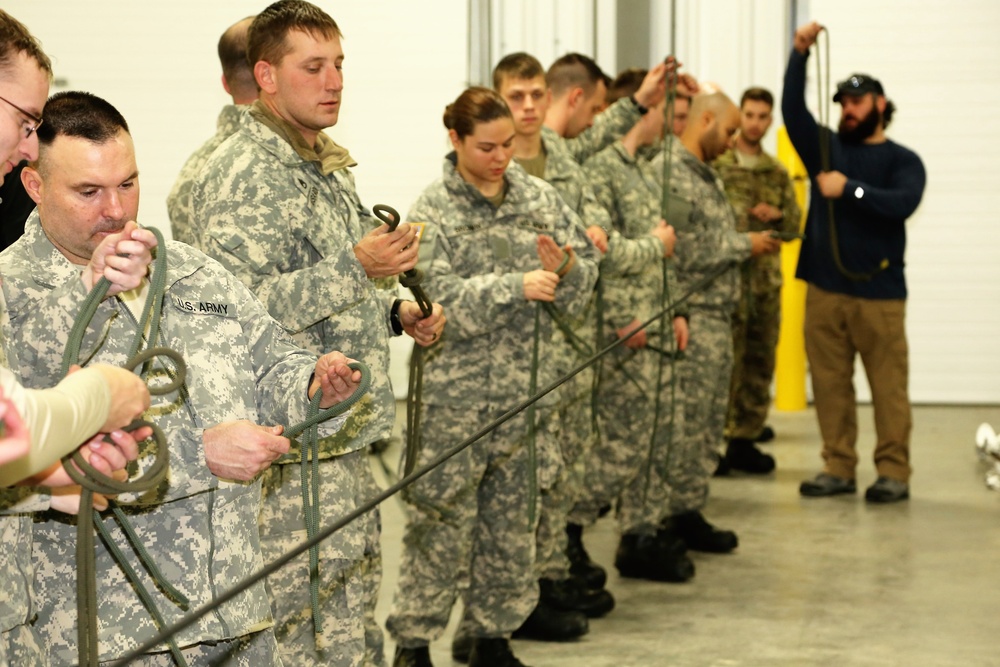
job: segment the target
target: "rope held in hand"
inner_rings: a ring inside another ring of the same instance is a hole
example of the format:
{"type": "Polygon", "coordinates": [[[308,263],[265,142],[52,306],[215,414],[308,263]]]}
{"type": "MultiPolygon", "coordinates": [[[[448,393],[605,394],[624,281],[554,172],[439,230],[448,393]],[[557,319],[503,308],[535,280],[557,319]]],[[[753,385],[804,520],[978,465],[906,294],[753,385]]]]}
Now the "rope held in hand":
{"type": "MultiPolygon", "coordinates": [[[[169,458],[165,435],[158,426],[149,421],[135,420],[123,430],[130,432],[146,426],[151,427],[156,445],[156,456],[150,467],[138,478],[122,481],[103,475],[86,461],[78,450],[63,459],[63,467],[74,481],[81,486],[80,513],[77,522],[77,598],[78,654],[80,667],[97,667],[100,653],[98,644],[95,547],[94,526],[100,532],[111,554],[120,565],[159,629],[166,624],[152,597],[112,538],[99,512],[93,508],[93,494],[110,495],[147,492],[161,483],[167,474],[169,458]]],[[[149,328],[149,341],[155,341],[159,333],[159,323],[166,278],[166,250],[162,234],[156,228],[149,228],[157,238],[158,248],[145,304],[125,368],[135,371],[141,368],[140,375],[144,377],[148,373],[152,359],[159,356],[169,357],[175,366],[172,382],[149,387],[150,394],[161,395],[175,391],[183,385],[186,369],[183,359],[178,353],[167,348],[151,347],[141,351],[145,329],[149,328]]],[[[94,286],[84,302],[71,330],[62,362],[62,375],[67,374],[70,367],[78,361],[84,334],[112,284],[103,276],[94,286]]],[[[109,505],[117,521],[154,581],[179,606],[186,609],[189,602],[161,573],[136,535],[126,516],[113,500],[109,499],[109,505]]],[[[187,665],[174,640],[170,637],[168,645],[179,666],[187,665]]]]}
{"type": "MultiPolygon", "coordinates": [[[[530,406],[597,362],[637,333],[665,316],[674,313],[672,308],[655,314],[634,331],[610,344],[562,377],[554,381],[460,443],[404,477],[367,502],[318,532],[315,537],[302,543],[246,579],[231,588],[210,603],[190,613],[179,621],[113,663],[114,667],[121,667],[140,657],[164,641],[189,627],[201,618],[217,609],[265,578],[273,574],[293,560],[355,520],[371,511],[382,502],[412,484],[522,412],[530,406]]],[[[729,270],[729,266],[720,268],[693,284],[690,289],[673,303],[674,308],[684,303],[692,296],[705,288],[729,270]]]]}

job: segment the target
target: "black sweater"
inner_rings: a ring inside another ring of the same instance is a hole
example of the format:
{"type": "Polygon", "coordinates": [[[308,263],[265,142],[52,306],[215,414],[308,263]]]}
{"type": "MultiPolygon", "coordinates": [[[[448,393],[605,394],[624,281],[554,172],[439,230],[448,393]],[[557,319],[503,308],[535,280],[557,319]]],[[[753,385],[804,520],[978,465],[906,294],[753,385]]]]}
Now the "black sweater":
{"type": "Polygon", "coordinates": [[[828,291],[869,299],[906,299],[907,293],[904,272],[904,256],[906,241],[905,221],[918,207],[926,182],[926,175],[920,158],[912,151],[891,141],[877,144],[843,144],[835,132],[831,134],[830,169],[843,173],[848,179],[842,196],[834,201],[834,215],[842,263],[850,272],[871,273],[887,258],[890,266],[867,281],[850,280],[839,271],[833,260],[827,203],[815,183],[815,176],[821,171],[819,126],[805,105],[805,85],[807,56],[792,50],[785,76],[782,103],[782,112],[790,139],[807,168],[813,187],[802,248],[796,273],[797,277],[828,291]]]}

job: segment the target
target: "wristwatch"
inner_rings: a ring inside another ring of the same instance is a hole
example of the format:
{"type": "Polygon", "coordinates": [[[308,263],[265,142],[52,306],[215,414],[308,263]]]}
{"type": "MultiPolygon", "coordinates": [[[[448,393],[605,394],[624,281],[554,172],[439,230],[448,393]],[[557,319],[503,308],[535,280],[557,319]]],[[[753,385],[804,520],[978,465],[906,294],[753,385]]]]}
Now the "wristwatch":
{"type": "Polygon", "coordinates": [[[638,102],[634,95],[631,95],[629,98],[632,102],[640,115],[644,115],[648,113],[649,109],[638,102]]]}

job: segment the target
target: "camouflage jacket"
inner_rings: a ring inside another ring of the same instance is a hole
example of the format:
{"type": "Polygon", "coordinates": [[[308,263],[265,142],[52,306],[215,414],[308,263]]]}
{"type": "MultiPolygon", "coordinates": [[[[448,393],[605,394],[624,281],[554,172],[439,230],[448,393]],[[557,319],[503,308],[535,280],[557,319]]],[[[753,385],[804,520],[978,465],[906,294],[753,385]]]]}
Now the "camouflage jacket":
{"type": "MultiPolygon", "coordinates": [[[[660,179],[649,157],[654,151],[642,151],[634,157],[630,155],[621,142],[616,142],[587,162],[585,170],[599,203],[609,214],[615,230],[625,239],[644,242],[647,249],[628,269],[605,259],[601,266],[604,306],[605,336],[613,337],[615,332],[636,318],[644,321],[664,308],[667,297],[665,286],[670,289],[669,298],[676,298],[677,288],[672,262],[663,260],[662,244],[648,233],[660,218],[660,179]]],[[[668,318],[659,322],[670,331],[668,318]]]]}
{"type": "Polygon", "coordinates": [[[167,206],[173,239],[198,247],[197,239],[200,228],[193,215],[193,207],[191,191],[194,182],[200,171],[211,155],[224,141],[238,130],[240,114],[244,107],[230,104],[223,107],[218,117],[216,133],[190,156],[182,168],[167,198],[167,206]]]}
{"type": "MultiPolygon", "coordinates": [[[[677,273],[682,294],[690,291],[697,282],[716,270],[726,266],[736,266],[750,257],[751,243],[748,235],[737,232],[735,215],[726,197],[724,187],[717,174],[707,165],[694,156],[680,141],[673,141],[670,192],[667,220],[676,228],[678,239],[675,248],[677,273]]],[[[689,302],[692,307],[710,308],[733,312],[738,304],[739,271],[728,271],[692,295],[689,302]]],[[[663,155],[662,151],[652,162],[662,184],[663,155]]]]}
{"type": "Polygon", "coordinates": [[[620,138],[632,128],[641,116],[634,103],[628,98],[621,98],[601,113],[596,115],[592,126],[586,129],[577,136],[569,139],[563,139],[565,147],[574,160],[581,164],[620,138]]]}
{"type": "MultiPolygon", "coordinates": [[[[605,230],[609,238],[608,251],[602,259],[602,270],[609,267],[618,272],[627,273],[638,271],[655,258],[662,257],[662,246],[657,239],[647,236],[631,239],[622,236],[613,226],[608,212],[597,199],[586,173],[570,151],[568,142],[548,127],[542,127],[542,140],[547,156],[544,180],[556,188],[562,198],[581,218],[585,228],[595,225],[605,230]]],[[[631,127],[623,120],[619,120],[612,130],[625,129],[631,127]]],[[[605,138],[613,138],[620,135],[606,133],[605,138]]]]}
{"type": "Polygon", "coordinates": [[[351,173],[344,168],[324,177],[316,163],[304,160],[284,138],[245,111],[238,132],[217,149],[205,165],[194,187],[195,217],[204,223],[200,248],[225,266],[247,285],[301,346],[318,353],[336,350],[365,363],[372,371],[372,389],[353,410],[347,424],[334,440],[321,443],[321,456],[330,457],[359,449],[391,435],[395,416],[395,402],[389,382],[390,308],[397,292],[376,288],[352,250],[364,235],[380,224],[360,203],[351,173]]]}
{"type": "MultiPolygon", "coordinates": [[[[576,266],[559,281],[554,307],[573,318],[588,305],[597,275],[597,251],[587,237],[577,215],[566,205],[552,186],[529,175],[512,162],[505,175],[509,191],[498,210],[459,175],[451,159],[444,160],[444,177],[426,188],[410,210],[408,220],[427,223],[421,242],[421,262],[426,268],[424,282],[428,293],[443,305],[450,321],[440,341],[426,353],[423,402],[431,404],[458,405],[506,409],[525,399],[530,382],[532,347],[536,304],[524,298],[523,274],[542,267],[536,249],[538,235],[549,234],[560,246],[571,245],[577,256],[576,266]]],[[[554,336],[552,321],[543,310],[540,315],[538,388],[556,378],[557,369],[546,357],[554,336]]]]}
{"type": "MultiPolygon", "coordinates": [[[[189,597],[192,610],[205,604],[262,566],[257,525],[261,484],[230,482],[215,477],[205,464],[203,430],[223,422],[245,419],[261,424],[296,424],[304,420],[308,407],[307,391],[316,357],[296,346],[250,292],[220,265],[182,243],[168,242],[169,262],[158,344],[180,351],[189,367],[184,389],[156,398],[146,415],[165,431],[169,445],[169,475],[162,485],[141,495],[123,494],[118,498],[144,544],[167,578],[189,597]]],[[[27,387],[52,386],[57,380],[69,329],[52,329],[50,322],[77,308],[69,298],[53,303],[46,294],[66,282],[78,282],[78,270],[51,244],[40,227],[36,211],[28,221],[24,237],[0,255],[4,294],[9,308],[13,334],[4,344],[18,350],[19,364],[15,370],[27,387]]],[[[97,567],[101,659],[116,657],[155,634],[157,628],[122,572],[98,540],[97,567]]],[[[64,606],[75,597],[74,527],[69,517],[53,517],[34,526],[33,546],[38,590],[47,592],[42,604],[64,606]]],[[[269,605],[262,582],[181,633],[181,645],[239,636],[271,625],[269,605]]],[[[116,297],[103,302],[81,350],[81,360],[124,365],[137,326],[130,310],[116,297]]],[[[156,600],[169,625],[183,616],[183,611],[158,592],[118,529],[111,530],[156,600]]],[[[56,649],[77,645],[71,622],[60,626],[56,649]]],[[[322,424],[321,434],[331,436],[344,420],[322,424]]],[[[151,444],[140,451],[140,467],[149,460],[151,444]]],[[[165,368],[156,362],[150,376],[162,376],[165,368]]]]}
{"type": "MultiPolygon", "coordinates": [[[[789,176],[785,168],[771,156],[762,151],[755,165],[747,168],[738,163],[736,149],[730,149],[712,163],[724,184],[727,197],[735,212],[737,228],[739,232],[774,230],[791,233],[799,232],[801,214],[789,176]],[[782,213],[782,219],[766,223],[749,215],[749,210],[760,203],[766,203],[779,209],[782,213]]],[[[752,258],[745,267],[754,293],[770,292],[781,288],[782,280],[780,254],[772,254],[752,258]]]]}
{"type": "MultiPolygon", "coordinates": [[[[32,591],[33,568],[31,555],[32,525],[32,512],[48,510],[49,506],[49,493],[26,487],[14,487],[0,490],[0,551],[0,634],[27,622],[33,616],[32,591]]],[[[51,290],[40,307],[52,317],[47,326],[53,331],[70,331],[78,307],[87,296],[81,280],[73,280],[51,290]],[[70,307],[59,307],[63,303],[70,307]]],[[[0,357],[7,368],[18,369],[17,347],[9,342],[13,336],[4,297],[0,291],[0,339],[5,349],[0,348],[0,357]]]]}

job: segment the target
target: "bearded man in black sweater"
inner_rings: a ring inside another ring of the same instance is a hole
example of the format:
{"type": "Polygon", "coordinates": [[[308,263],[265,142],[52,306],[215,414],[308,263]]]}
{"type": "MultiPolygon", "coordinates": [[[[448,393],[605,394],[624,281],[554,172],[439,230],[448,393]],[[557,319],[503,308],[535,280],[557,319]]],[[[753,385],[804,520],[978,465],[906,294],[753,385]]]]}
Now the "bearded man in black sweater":
{"type": "Polygon", "coordinates": [[[809,283],[805,322],[805,337],[817,416],[823,441],[824,471],[799,486],[803,496],[827,496],[855,492],[857,421],[853,378],[855,357],[860,354],[871,387],[877,438],[874,454],[878,480],[865,491],[868,502],[894,502],[909,498],[911,412],[908,391],[908,350],[905,332],[906,285],[904,276],[905,222],[919,205],[927,179],[921,159],[912,151],[888,139],[884,133],[894,110],[877,78],[857,73],[839,84],[834,100],[841,105],[841,120],[836,134],[818,124],[805,105],[805,78],[809,50],[823,27],[814,21],[797,29],[784,81],[782,112],[790,139],[809,172],[813,190],[796,277],[809,283]]]}

